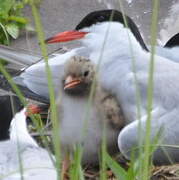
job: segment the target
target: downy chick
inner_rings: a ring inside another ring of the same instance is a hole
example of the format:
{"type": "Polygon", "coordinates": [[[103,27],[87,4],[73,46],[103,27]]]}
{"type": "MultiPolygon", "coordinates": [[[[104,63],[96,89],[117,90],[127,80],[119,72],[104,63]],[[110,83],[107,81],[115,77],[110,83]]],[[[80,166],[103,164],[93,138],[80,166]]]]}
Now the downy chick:
{"type": "Polygon", "coordinates": [[[59,118],[61,122],[60,127],[60,134],[62,150],[64,154],[68,152],[73,153],[74,146],[78,144],[82,145],[83,149],[82,162],[84,164],[98,164],[99,158],[98,154],[100,150],[102,141],[104,126],[105,125],[106,145],[107,143],[108,152],[113,154],[118,152],[117,143],[117,137],[121,129],[125,125],[125,121],[119,105],[117,102],[115,97],[101,88],[99,83],[98,83],[96,70],[94,65],[90,60],[80,56],[74,56],[67,61],[65,65],[63,79],[61,83],[62,87],[57,95],[57,105],[59,110],[59,118]],[[95,81],[94,91],[90,102],[89,98],[92,87],[93,81],[95,81]]]}

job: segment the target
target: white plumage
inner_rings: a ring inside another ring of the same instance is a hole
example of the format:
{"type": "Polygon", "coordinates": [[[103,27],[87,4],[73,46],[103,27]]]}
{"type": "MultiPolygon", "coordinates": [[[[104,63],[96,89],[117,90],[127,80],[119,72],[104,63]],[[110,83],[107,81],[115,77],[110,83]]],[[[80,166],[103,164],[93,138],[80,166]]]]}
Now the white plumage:
{"type": "MultiPolygon", "coordinates": [[[[16,114],[12,120],[11,124],[10,135],[10,140],[0,142],[0,179],[5,180],[19,180],[23,177],[24,180],[37,180],[42,179],[46,180],[49,179],[56,180],[57,177],[56,170],[50,157],[50,154],[44,149],[38,146],[34,139],[31,137],[27,130],[26,123],[26,117],[25,113],[26,109],[23,109],[23,110],[16,114]],[[22,166],[22,173],[21,170],[21,164],[22,166]]],[[[55,158],[51,154],[52,159],[55,158]]]]}
{"type": "MultiPolygon", "coordinates": [[[[92,45],[86,41],[81,40],[86,46],[90,46],[91,50],[90,59],[97,63],[98,61],[99,54],[96,49],[101,49],[105,32],[109,26],[109,31],[103,51],[103,56],[101,61],[100,76],[102,87],[110,91],[117,96],[127,121],[130,124],[123,129],[119,135],[118,144],[119,142],[119,148],[124,155],[128,158],[130,158],[129,150],[138,145],[138,126],[137,113],[136,92],[136,88],[133,68],[132,63],[132,55],[135,60],[135,76],[136,76],[141,98],[141,107],[140,107],[142,119],[143,138],[145,134],[145,129],[147,105],[147,94],[150,59],[150,53],[143,50],[131,32],[118,23],[112,22],[108,23],[106,22],[102,24],[97,24],[87,30],[88,32],[92,31],[91,36],[95,36],[98,37],[98,46],[92,45]],[[133,54],[130,54],[130,45],[133,49],[133,54]],[[128,42],[128,35],[130,36],[131,44],[128,42]]],[[[179,133],[177,125],[179,122],[178,116],[179,106],[179,97],[178,92],[179,86],[178,82],[179,78],[179,64],[168,59],[155,55],[154,86],[154,90],[152,114],[152,118],[151,125],[152,129],[151,134],[151,140],[156,136],[159,129],[162,128],[161,143],[166,145],[179,145],[179,140],[175,137],[179,137],[179,133]]],[[[161,153],[161,149],[158,149],[155,153],[153,158],[155,163],[168,163],[168,159],[165,153],[161,153]]],[[[179,153],[175,148],[165,148],[166,152],[171,156],[172,161],[179,161],[178,157],[179,153]]]]}
{"type": "MultiPolygon", "coordinates": [[[[136,38],[137,36],[130,31],[132,30],[125,27],[121,20],[117,20],[109,22],[103,11],[98,11],[95,16],[89,20],[94,20],[94,24],[89,21],[83,22],[77,26],[79,30],[89,32],[80,40],[82,44],[83,54],[78,55],[86,55],[96,64],[100,61],[100,70],[99,68],[100,82],[103,88],[112,92],[118,99],[125,116],[127,123],[130,123],[121,132],[118,139],[119,147],[123,154],[128,158],[130,158],[130,154],[126,152],[134,146],[138,145],[137,129],[138,123],[137,116],[135,75],[136,76],[141,99],[141,107],[140,107],[142,119],[143,137],[145,133],[145,129],[147,102],[147,94],[150,59],[150,53],[144,50],[145,48],[141,46],[140,40],[136,38]],[[135,61],[135,72],[133,68],[133,58],[135,61]],[[84,26],[86,22],[88,26],[84,26]]],[[[179,145],[178,130],[179,118],[178,120],[179,104],[179,94],[178,92],[179,86],[178,82],[179,78],[179,64],[174,61],[178,61],[172,57],[169,59],[156,55],[155,58],[154,83],[154,96],[151,125],[152,129],[151,139],[155,136],[157,131],[162,127],[162,136],[161,143],[164,144],[179,145]]],[[[24,78],[24,82],[31,90],[44,96],[48,96],[47,91],[47,84],[45,76],[44,64],[42,62],[39,66],[33,65],[20,76],[24,78]]],[[[165,155],[161,153],[158,149],[154,156],[154,161],[158,163],[167,163],[168,161],[165,155]],[[158,157],[160,157],[160,162],[158,162],[158,157]]],[[[178,162],[179,152],[170,148],[166,149],[174,161],[178,162]]],[[[57,74],[58,70],[57,66],[51,65],[54,79],[55,88],[58,89],[59,86],[58,81],[55,76],[57,74]]],[[[70,57],[77,54],[76,49],[71,52],[66,53],[63,57],[67,56],[70,57]]],[[[60,61],[61,55],[56,57],[60,61]]],[[[163,54],[163,56],[168,57],[168,55],[163,54]]],[[[113,11],[109,10],[107,11],[111,13],[113,11]]]]}

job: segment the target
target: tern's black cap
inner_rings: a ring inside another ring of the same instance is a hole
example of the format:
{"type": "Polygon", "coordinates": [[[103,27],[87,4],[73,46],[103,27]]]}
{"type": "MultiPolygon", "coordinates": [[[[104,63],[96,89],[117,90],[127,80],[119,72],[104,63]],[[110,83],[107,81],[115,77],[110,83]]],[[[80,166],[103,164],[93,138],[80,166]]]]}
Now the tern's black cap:
{"type": "Polygon", "coordinates": [[[78,30],[83,29],[81,28],[89,27],[94,24],[101,22],[111,21],[116,22],[118,22],[122,24],[126,27],[125,23],[124,18],[125,17],[128,28],[130,29],[144,50],[148,51],[148,50],[144,42],[138,29],[136,25],[133,21],[132,19],[125,15],[123,16],[124,15],[120,12],[116,10],[112,9],[108,10],[103,10],[95,11],[90,13],[82,19],[80,23],[77,25],[75,29],[78,30]]]}
{"type": "Polygon", "coordinates": [[[165,45],[164,47],[172,48],[173,47],[179,46],[179,33],[175,35],[170,39],[168,41],[165,45]]]}

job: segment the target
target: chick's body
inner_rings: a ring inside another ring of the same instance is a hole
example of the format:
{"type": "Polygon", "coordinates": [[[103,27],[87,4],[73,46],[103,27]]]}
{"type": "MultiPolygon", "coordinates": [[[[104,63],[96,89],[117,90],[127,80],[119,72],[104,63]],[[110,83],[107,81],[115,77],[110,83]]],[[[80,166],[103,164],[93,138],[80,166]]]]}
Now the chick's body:
{"type": "Polygon", "coordinates": [[[81,144],[83,148],[82,163],[97,164],[99,159],[98,155],[101,145],[103,133],[104,125],[105,123],[106,131],[106,142],[108,149],[109,153],[115,153],[118,151],[117,144],[117,137],[121,128],[124,126],[125,122],[120,108],[115,98],[109,93],[102,89],[97,81],[96,73],[95,68],[91,61],[85,58],[77,56],[70,58],[65,65],[64,76],[62,83],[62,89],[57,96],[60,101],[56,103],[58,104],[59,114],[59,118],[61,122],[60,127],[60,132],[62,151],[64,153],[69,152],[73,152],[74,149],[74,145],[81,144]],[[93,80],[95,81],[94,92],[91,99],[90,106],[88,106],[90,91],[92,85],[93,80]]]}

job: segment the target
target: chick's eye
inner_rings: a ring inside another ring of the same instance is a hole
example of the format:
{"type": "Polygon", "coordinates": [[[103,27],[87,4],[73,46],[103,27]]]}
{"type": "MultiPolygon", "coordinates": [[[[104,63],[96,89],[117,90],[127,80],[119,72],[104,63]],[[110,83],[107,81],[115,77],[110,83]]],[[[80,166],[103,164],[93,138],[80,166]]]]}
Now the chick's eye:
{"type": "Polygon", "coordinates": [[[87,75],[88,77],[89,71],[85,71],[84,74],[85,78],[87,75]]]}

